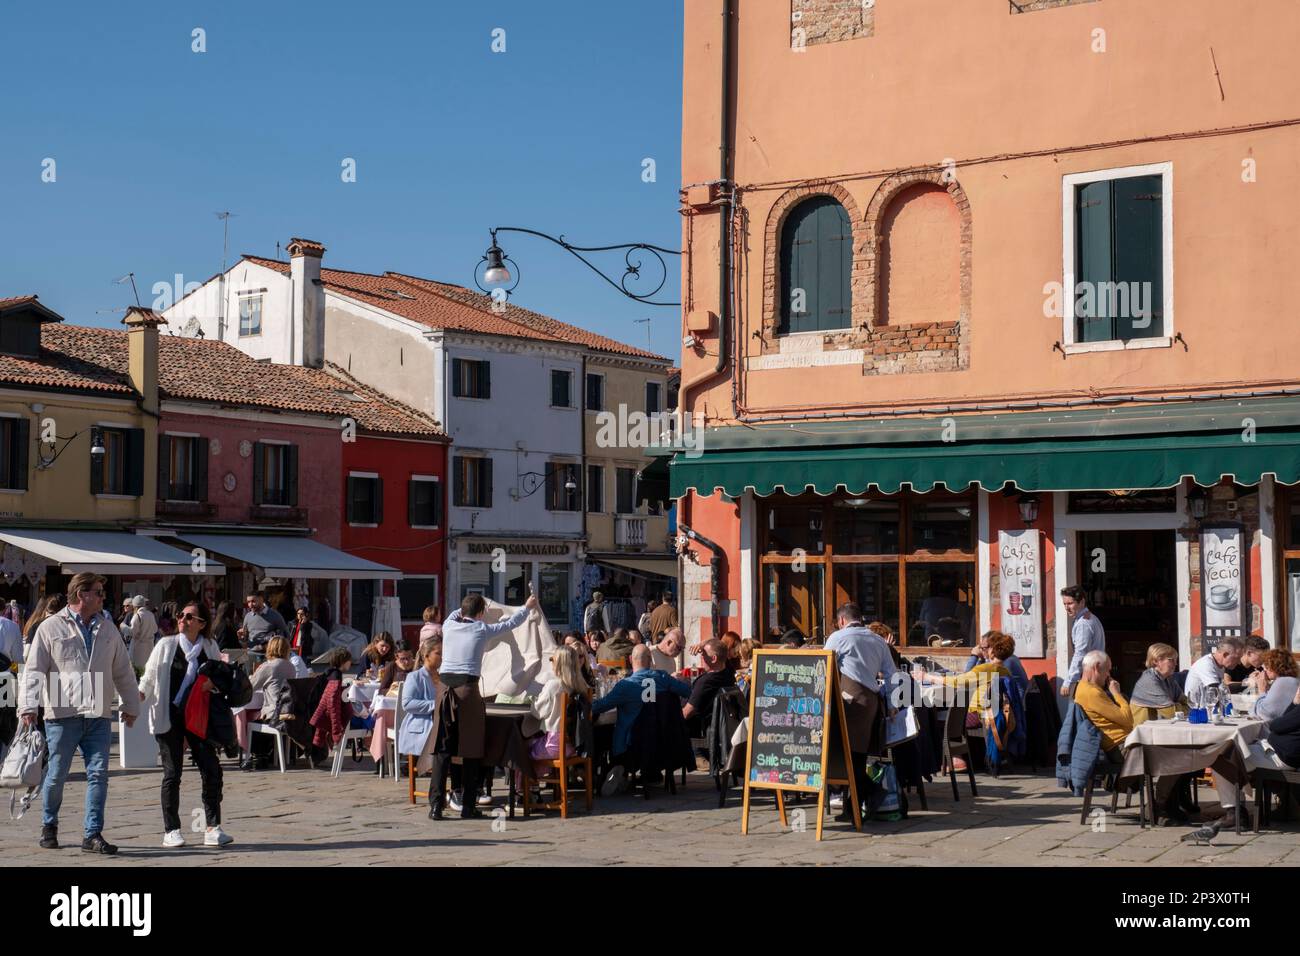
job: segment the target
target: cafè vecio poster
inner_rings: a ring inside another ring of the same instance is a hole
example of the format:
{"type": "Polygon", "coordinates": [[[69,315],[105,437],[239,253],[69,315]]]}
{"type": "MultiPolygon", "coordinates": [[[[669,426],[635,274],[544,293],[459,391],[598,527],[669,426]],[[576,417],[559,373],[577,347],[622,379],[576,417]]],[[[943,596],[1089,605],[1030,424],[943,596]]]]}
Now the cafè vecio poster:
{"type": "Polygon", "coordinates": [[[1222,636],[1244,633],[1244,610],[1248,597],[1245,591],[1245,558],[1242,528],[1233,524],[1214,527],[1203,527],[1200,536],[1201,566],[1201,597],[1204,626],[1207,633],[1222,636]]]}
{"type": "Polygon", "coordinates": [[[999,531],[999,558],[1001,629],[1015,639],[1017,657],[1044,657],[1043,610],[1041,588],[1042,570],[1039,533],[1033,529],[999,531]]]}

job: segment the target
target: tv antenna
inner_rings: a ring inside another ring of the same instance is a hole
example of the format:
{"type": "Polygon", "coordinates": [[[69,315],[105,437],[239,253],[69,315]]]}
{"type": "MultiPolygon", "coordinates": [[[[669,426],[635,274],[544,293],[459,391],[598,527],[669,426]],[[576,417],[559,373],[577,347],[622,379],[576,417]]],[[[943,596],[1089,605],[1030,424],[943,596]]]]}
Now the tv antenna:
{"type": "Polygon", "coordinates": [[[652,350],[651,345],[651,317],[644,318],[631,320],[635,323],[642,324],[645,325],[647,337],[647,350],[652,350]]]}
{"type": "Polygon", "coordinates": [[[130,272],[125,275],[117,279],[113,280],[114,284],[122,285],[130,282],[134,295],[137,307],[142,307],[134,279],[134,273],[130,272]]]}
{"type": "Polygon", "coordinates": [[[218,341],[224,341],[226,332],[226,277],[228,254],[228,240],[229,220],[234,214],[227,210],[215,213],[216,217],[223,222],[223,250],[219,284],[220,299],[218,331],[218,341]]]}

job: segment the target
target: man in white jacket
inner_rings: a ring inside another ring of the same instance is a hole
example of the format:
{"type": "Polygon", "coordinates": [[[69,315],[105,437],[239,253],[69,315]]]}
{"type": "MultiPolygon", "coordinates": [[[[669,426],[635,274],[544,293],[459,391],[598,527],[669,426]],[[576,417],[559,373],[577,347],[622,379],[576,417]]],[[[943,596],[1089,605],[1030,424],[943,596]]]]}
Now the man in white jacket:
{"type": "Polygon", "coordinates": [[[108,781],[108,763],[111,740],[111,708],[114,697],[121,696],[120,719],[128,727],[134,723],[140,708],[138,685],[125,645],[115,624],[103,613],[105,577],[86,572],[75,574],[67,587],[68,606],[40,623],[28,652],[20,686],[19,714],[25,725],[33,725],[43,704],[49,759],[42,788],[43,822],[40,847],[58,850],[57,827],[64,786],[74,753],[80,749],[85,766],[87,783],[82,851],[110,855],[118,850],[102,836],[108,781]]]}

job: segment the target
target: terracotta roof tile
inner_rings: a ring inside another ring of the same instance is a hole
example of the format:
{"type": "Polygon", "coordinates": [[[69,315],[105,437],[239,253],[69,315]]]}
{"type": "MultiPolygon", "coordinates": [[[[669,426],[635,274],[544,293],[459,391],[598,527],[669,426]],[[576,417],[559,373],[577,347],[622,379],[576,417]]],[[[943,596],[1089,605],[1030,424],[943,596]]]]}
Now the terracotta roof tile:
{"type": "Polygon", "coordinates": [[[20,305],[29,305],[37,302],[38,297],[35,295],[28,295],[26,296],[0,298],[0,310],[9,308],[20,305]]]}
{"type": "MultiPolygon", "coordinates": [[[[580,345],[598,351],[667,362],[667,358],[508,303],[502,312],[495,311],[490,297],[460,286],[394,272],[380,275],[322,268],[321,281],[327,288],[337,293],[383,309],[431,328],[580,345]]],[[[246,254],[244,259],[285,274],[290,272],[290,263],[246,254]]]]}
{"type": "MultiPolygon", "coordinates": [[[[430,418],[369,388],[360,387],[326,370],[258,362],[227,343],[165,335],[159,336],[159,375],[161,395],[165,398],[353,418],[361,430],[445,440],[444,434],[430,418]]],[[[134,394],[128,378],[128,333],[122,330],[49,323],[42,328],[42,348],[39,360],[0,354],[0,382],[134,394]]]]}

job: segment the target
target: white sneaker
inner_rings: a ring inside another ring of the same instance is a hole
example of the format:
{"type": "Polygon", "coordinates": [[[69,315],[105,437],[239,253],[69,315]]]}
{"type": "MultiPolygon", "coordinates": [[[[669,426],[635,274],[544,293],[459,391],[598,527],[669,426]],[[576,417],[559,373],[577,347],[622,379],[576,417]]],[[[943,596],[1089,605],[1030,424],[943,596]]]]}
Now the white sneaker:
{"type": "Polygon", "coordinates": [[[204,837],[204,846],[225,846],[234,842],[234,839],[223,831],[221,827],[217,826],[206,829],[204,837]]]}
{"type": "Polygon", "coordinates": [[[476,801],[477,806],[482,807],[489,807],[493,805],[493,798],[489,795],[485,793],[480,793],[476,801]]]}
{"type": "Polygon", "coordinates": [[[463,808],[459,794],[453,790],[448,796],[447,802],[450,810],[458,814],[462,812],[463,808]]]}
{"type": "Polygon", "coordinates": [[[608,773],[600,789],[602,796],[609,797],[622,792],[624,783],[626,779],[626,772],[622,766],[614,766],[608,773]]]}
{"type": "Polygon", "coordinates": [[[166,848],[177,848],[185,846],[185,841],[181,830],[175,829],[166,832],[163,839],[163,846],[166,848]]]}
{"type": "Polygon", "coordinates": [[[829,800],[829,807],[833,810],[839,810],[843,808],[844,804],[844,799],[843,795],[839,793],[834,793],[829,800]]]}

